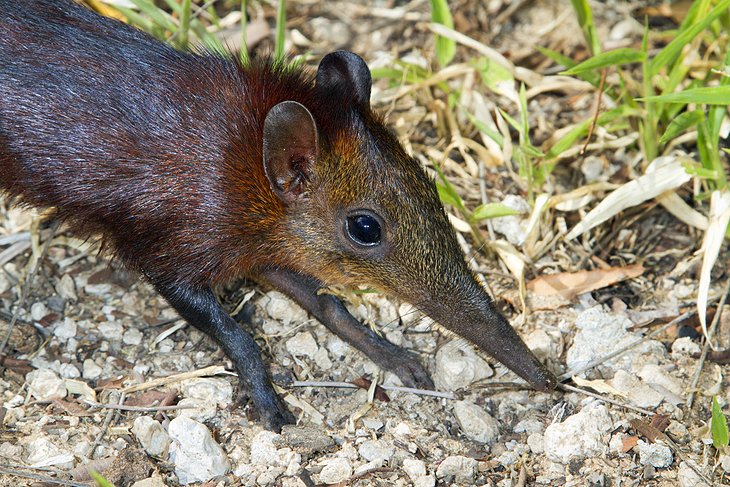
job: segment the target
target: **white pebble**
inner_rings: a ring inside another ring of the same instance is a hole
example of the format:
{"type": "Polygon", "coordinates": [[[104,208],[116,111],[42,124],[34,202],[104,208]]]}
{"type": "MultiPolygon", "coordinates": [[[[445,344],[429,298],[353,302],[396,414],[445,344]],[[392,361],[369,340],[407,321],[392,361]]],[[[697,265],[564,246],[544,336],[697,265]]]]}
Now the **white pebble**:
{"type": "Polygon", "coordinates": [[[529,445],[530,451],[534,454],[540,454],[544,452],[544,436],[540,433],[533,433],[528,436],[527,441],[528,447],[529,445]]]}
{"type": "Polygon", "coordinates": [[[28,373],[25,378],[31,393],[37,400],[44,402],[51,401],[54,399],[63,399],[67,394],[63,379],[60,379],[52,370],[46,369],[38,369],[28,373]]]}
{"type": "Polygon", "coordinates": [[[76,288],[73,279],[70,275],[64,274],[58,282],[56,286],[56,291],[63,299],[74,302],[78,300],[76,292],[76,288]]]}
{"type": "Polygon", "coordinates": [[[182,381],[180,385],[182,395],[187,398],[196,399],[205,403],[216,405],[217,404],[227,405],[231,403],[233,399],[233,388],[230,382],[221,378],[195,378],[182,381]]]}
{"type": "Polygon", "coordinates": [[[216,476],[223,475],[230,469],[230,464],[224,451],[214,440],[210,432],[205,425],[186,417],[176,417],[169,423],[168,433],[172,441],[170,448],[170,460],[175,466],[175,471],[181,484],[185,485],[195,482],[205,482],[216,476]]]}
{"type": "Polygon", "coordinates": [[[683,337],[677,339],[672,343],[671,352],[672,357],[676,359],[682,356],[688,356],[699,355],[701,352],[700,346],[689,337],[683,337]]]}
{"type": "Polygon", "coordinates": [[[308,317],[307,313],[302,308],[282,294],[276,291],[270,291],[260,302],[266,312],[272,319],[283,322],[286,326],[290,323],[300,323],[306,321],[308,317]]]}
{"type": "Polygon", "coordinates": [[[358,450],[359,454],[367,461],[383,460],[383,461],[388,462],[396,450],[393,446],[384,440],[368,440],[359,445],[358,450]]]}
{"type": "Polygon", "coordinates": [[[141,416],[136,418],[131,429],[132,432],[145,450],[150,455],[166,459],[168,454],[170,443],[170,438],[168,434],[159,422],[148,416],[141,416]]]}
{"type": "Polygon", "coordinates": [[[441,463],[436,470],[436,477],[447,483],[455,482],[458,484],[472,485],[477,471],[477,461],[472,458],[456,455],[445,458],[441,463]]]}
{"type": "Polygon", "coordinates": [[[352,465],[349,459],[340,457],[335,457],[326,460],[322,469],[319,475],[320,483],[327,484],[338,484],[344,482],[350,478],[352,474],[352,465]]]}
{"type": "Polygon", "coordinates": [[[660,366],[655,364],[646,364],[641,369],[638,374],[648,385],[657,385],[666,389],[670,392],[679,396],[683,395],[684,387],[681,382],[672,376],[660,366]]]}
{"type": "Polygon", "coordinates": [[[544,449],[547,456],[550,460],[564,464],[569,463],[571,459],[592,457],[607,453],[608,449],[607,442],[609,438],[605,435],[612,429],[612,421],[605,406],[597,403],[590,403],[577,413],[569,417],[561,423],[552,424],[547,427],[544,434],[544,449]]]}
{"type": "Polygon", "coordinates": [[[111,341],[119,341],[122,339],[123,331],[123,327],[121,323],[115,322],[103,322],[98,325],[97,329],[104,339],[111,341]]]}
{"type": "Polygon", "coordinates": [[[60,365],[59,372],[60,376],[65,379],[71,379],[80,378],[81,374],[77,367],[73,364],[69,363],[65,363],[60,365]]]}
{"type": "Polygon", "coordinates": [[[701,477],[685,462],[681,462],[677,473],[678,485],[681,487],[709,487],[707,483],[703,481],[701,477]]]}
{"type": "Polygon", "coordinates": [[[314,358],[319,348],[314,338],[310,332],[304,331],[297,334],[287,340],[286,347],[290,354],[294,356],[306,356],[310,358],[314,358]]]}
{"type": "Polygon", "coordinates": [[[670,466],[673,462],[673,453],[669,447],[660,443],[648,443],[638,439],[637,447],[639,451],[639,457],[641,465],[651,465],[656,468],[665,468],[670,466]]]}
{"type": "Polygon", "coordinates": [[[477,442],[488,444],[493,443],[497,438],[499,434],[499,425],[498,421],[483,409],[475,404],[468,401],[457,401],[454,406],[454,413],[465,435],[470,439],[477,442]]]}
{"type": "Polygon", "coordinates": [[[418,477],[425,476],[427,472],[425,463],[422,460],[407,458],[403,460],[403,469],[410,479],[415,482],[418,477]]]}
{"type": "Polygon", "coordinates": [[[123,333],[122,340],[124,344],[136,346],[141,344],[143,338],[143,334],[139,329],[135,328],[130,328],[123,333]]]}
{"type": "Polygon", "coordinates": [[[70,318],[66,318],[62,321],[59,321],[56,325],[53,330],[53,334],[61,341],[65,341],[76,336],[77,332],[77,323],[70,318]]]}
{"type": "Polygon", "coordinates": [[[646,408],[655,408],[661,403],[664,396],[653,389],[633,375],[623,370],[618,370],[614,376],[609,382],[610,385],[619,391],[624,392],[631,403],[637,407],[646,408]]]}
{"type": "Polygon", "coordinates": [[[35,321],[39,321],[47,315],[49,314],[48,310],[45,304],[41,302],[37,302],[32,305],[30,310],[32,319],[35,321]]]}
{"type": "Polygon", "coordinates": [[[91,359],[88,358],[84,360],[82,370],[82,378],[90,380],[94,380],[98,378],[102,375],[103,371],[102,367],[98,365],[91,359]]]}
{"type": "Polygon", "coordinates": [[[74,463],[74,457],[72,453],[57,446],[46,436],[40,436],[27,445],[28,457],[26,462],[30,468],[36,468],[55,467],[65,469],[69,469],[73,467],[74,463]]]}
{"type": "Polygon", "coordinates": [[[437,389],[444,391],[454,391],[466,387],[475,382],[492,376],[493,372],[488,363],[478,355],[462,340],[457,339],[447,343],[438,350],[435,357],[435,369],[433,377],[437,389]]]}

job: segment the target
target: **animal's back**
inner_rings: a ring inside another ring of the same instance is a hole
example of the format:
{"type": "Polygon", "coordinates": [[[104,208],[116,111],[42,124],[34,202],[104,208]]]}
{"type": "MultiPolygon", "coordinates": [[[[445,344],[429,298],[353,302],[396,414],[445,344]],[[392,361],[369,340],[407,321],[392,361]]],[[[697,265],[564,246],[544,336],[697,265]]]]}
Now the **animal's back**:
{"type": "MultiPolygon", "coordinates": [[[[60,214],[86,233],[102,233],[126,261],[151,273],[179,279],[217,280],[242,263],[233,261],[263,244],[252,231],[244,241],[234,230],[246,231],[246,221],[230,222],[232,207],[239,214],[252,205],[242,188],[258,196],[257,206],[276,211],[276,199],[262,205],[261,192],[268,189],[263,170],[250,152],[259,123],[245,105],[248,75],[234,62],[220,57],[181,53],[124,24],[99,16],[66,0],[0,0],[0,188],[36,207],[58,207],[60,214]],[[181,251],[186,253],[186,267],[175,261],[181,251]],[[236,239],[237,252],[226,252],[236,239]],[[231,150],[237,152],[235,161],[231,162],[231,150]]],[[[251,83],[254,89],[268,89],[265,83],[251,83]]]]}

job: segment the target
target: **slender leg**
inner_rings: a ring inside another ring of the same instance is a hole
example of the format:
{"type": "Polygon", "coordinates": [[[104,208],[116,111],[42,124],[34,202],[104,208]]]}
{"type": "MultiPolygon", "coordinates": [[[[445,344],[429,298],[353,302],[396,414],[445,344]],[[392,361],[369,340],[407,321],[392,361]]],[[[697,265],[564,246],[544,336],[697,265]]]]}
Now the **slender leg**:
{"type": "Polygon", "coordinates": [[[258,347],[252,337],[247,333],[229,316],[218,302],[210,288],[195,288],[183,285],[168,286],[164,285],[156,285],[157,289],[180,314],[187,321],[216,340],[234,364],[239,376],[239,386],[249,394],[266,428],[278,432],[284,424],[294,423],[295,419],[283,404],[273,388],[258,347]]]}
{"type": "Polygon", "coordinates": [[[340,300],[334,296],[327,294],[316,294],[322,285],[315,279],[282,269],[275,268],[266,270],[257,277],[290,297],[298,303],[307,311],[314,316],[331,331],[363,353],[382,368],[392,371],[398,376],[406,387],[433,389],[433,382],[416,358],[410,353],[389,342],[375,333],[352,316],[340,300]]]}

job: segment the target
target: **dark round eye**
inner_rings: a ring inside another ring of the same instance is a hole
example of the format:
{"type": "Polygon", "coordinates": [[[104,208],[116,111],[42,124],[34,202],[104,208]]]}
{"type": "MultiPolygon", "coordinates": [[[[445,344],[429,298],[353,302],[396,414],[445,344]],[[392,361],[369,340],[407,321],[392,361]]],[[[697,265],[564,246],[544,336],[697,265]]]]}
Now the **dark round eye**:
{"type": "Polygon", "coordinates": [[[379,244],[381,240],[381,228],[379,222],[374,216],[367,214],[357,214],[347,217],[346,224],[346,232],[349,238],[358,245],[367,246],[374,246],[379,244]]]}

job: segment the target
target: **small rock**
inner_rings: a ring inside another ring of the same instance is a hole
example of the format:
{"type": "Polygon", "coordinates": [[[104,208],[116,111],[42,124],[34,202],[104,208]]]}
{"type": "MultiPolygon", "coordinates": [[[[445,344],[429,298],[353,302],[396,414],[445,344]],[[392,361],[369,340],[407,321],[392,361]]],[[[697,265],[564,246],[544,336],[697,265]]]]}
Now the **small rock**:
{"type": "Polygon", "coordinates": [[[413,486],[416,487],[434,487],[436,484],[436,478],[432,475],[427,475],[425,476],[419,477],[414,481],[413,486]]]}
{"type": "Polygon", "coordinates": [[[136,418],[131,429],[132,432],[145,450],[149,455],[166,459],[169,450],[170,438],[168,434],[159,422],[148,416],[141,416],[136,418]]]}
{"type": "MultiPolygon", "coordinates": [[[[572,346],[567,351],[566,362],[568,369],[574,369],[581,368],[596,359],[604,356],[640,338],[640,334],[627,331],[633,324],[629,319],[604,310],[603,306],[594,306],[580,313],[575,320],[577,331],[574,337],[572,346]]],[[[633,361],[640,362],[643,355],[648,355],[663,357],[666,353],[663,345],[655,340],[646,340],[640,345],[616,358],[606,361],[602,365],[597,367],[596,376],[600,375],[611,377],[618,368],[631,372],[633,361]]]]}
{"type": "Polygon", "coordinates": [[[162,477],[158,474],[154,474],[152,477],[142,480],[135,482],[131,487],[165,487],[165,483],[162,477]]]}
{"type": "Polygon", "coordinates": [[[435,369],[433,377],[437,389],[444,391],[454,391],[468,386],[472,383],[492,376],[493,372],[489,364],[485,361],[461,340],[452,340],[444,345],[437,351],[435,359],[435,369]]]}
{"type": "Polygon", "coordinates": [[[92,359],[88,358],[84,360],[82,368],[82,378],[90,380],[94,380],[98,378],[102,375],[103,371],[102,367],[98,366],[92,359]]]}
{"type": "Polygon", "coordinates": [[[71,363],[62,363],[59,368],[59,373],[62,378],[67,379],[71,379],[80,378],[81,374],[77,367],[71,363]]]}
{"type": "Polygon", "coordinates": [[[112,284],[106,283],[100,283],[98,284],[86,284],[84,287],[84,291],[88,294],[94,296],[102,296],[109,295],[112,291],[112,284]]]}
{"type": "Polygon", "coordinates": [[[181,392],[184,397],[198,400],[205,403],[212,404],[220,404],[224,406],[233,402],[233,388],[230,382],[221,378],[193,378],[181,382],[181,392]]]}
{"type": "Polygon", "coordinates": [[[468,401],[457,401],[454,406],[454,413],[465,435],[470,439],[481,443],[490,444],[496,440],[499,434],[499,424],[497,420],[484,410],[478,406],[468,401]]]}
{"type": "Polygon", "coordinates": [[[63,321],[59,321],[56,325],[53,330],[53,334],[61,341],[65,341],[76,336],[77,332],[77,326],[76,321],[66,317],[63,321]]]}
{"type": "Polygon", "coordinates": [[[641,369],[638,374],[649,386],[657,385],[680,397],[683,396],[684,388],[680,381],[673,377],[660,366],[655,364],[646,364],[641,369]]]}
{"type": "Polygon", "coordinates": [[[436,471],[436,477],[446,483],[456,482],[458,484],[472,485],[477,471],[477,461],[472,458],[456,455],[447,457],[441,462],[436,471]]]}
{"type": "Polygon", "coordinates": [[[387,463],[395,452],[395,448],[384,440],[368,440],[359,445],[358,449],[359,455],[369,462],[377,460],[381,460],[387,463]]]}
{"type": "MultiPolygon", "coordinates": [[[[492,219],[492,224],[495,231],[505,236],[508,241],[514,245],[520,246],[525,241],[527,222],[521,215],[512,215],[492,219]]],[[[508,195],[503,199],[502,204],[519,212],[524,215],[529,215],[530,207],[525,199],[516,195],[508,195]]]]}
{"type": "Polygon", "coordinates": [[[520,421],[514,426],[513,431],[515,433],[526,433],[530,434],[535,433],[541,433],[544,431],[544,427],[543,422],[533,418],[528,418],[520,421]]]}
{"type": "Polygon", "coordinates": [[[384,425],[384,423],[380,420],[376,418],[363,418],[362,420],[363,426],[364,426],[369,429],[376,431],[380,430],[384,425]]]}
{"type": "Polygon", "coordinates": [[[529,349],[534,353],[537,358],[543,361],[557,357],[559,354],[559,346],[543,329],[538,329],[525,336],[524,340],[529,349]]]}
{"type": "Polygon", "coordinates": [[[56,291],[60,297],[66,300],[74,302],[78,300],[76,292],[75,284],[73,279],[69,274],[64,274],[58,282],[56,286],[56,291]]]}
{"type": "Polygon", "coordinates": [[[310,332],[304,331],[297,334],[287,340],[286,347],[290,354],[294,356],[306,356],[313,359],[317,353],[319,348],[314,338],[310,332]]]}
{"type": "Polygon", "coordinates": [[[102,337],[107,340],[112,342],[117,341],[121,341],[123,334],[124,330],[121,323],[115,322],[104,322],[99,324],[97,328],[102,337]]]}
{"type": "Polygon", "coordinates": [[[642,440],[638,440],[637,446],[639,453],[640,463],[643,465],[650,465],[656,468],[665,468],[670,466],[673,462],[673,453],[669,447],[661,443],[647,443],[642,440]]]}
{"type": "Polygon", "coordinates": [[[28,373],[25,378],[31,393],[38,401],[46,402],[66,397],[67,391],[63,379],[60,379],[51,369],[38,369],[28,373]]]}
{"type": "Polygon", "coordinates": [[[676,442],[682,444],[687,443],[690,439],[690,434],[688,428],[682,423],[678,421],[670,421],[669,425],[666,430],[667,435],[676,442]]]}
{"type": "MultiPolygon", "coordinates": [[[[310,455],[314,453],[326,451],[335,445],[334,441],[326,432],[323,428],[312,426],[305,426],[285,425],[282,429],[281,439],[283,444],[288,446],[298,452],[303,454],[310,455]]],[[[278,444],[278,440],[274,441],[278,444]]]]}
{"type": "Polygon", "coordinates": [[[170,460],[175,466],[175,471],[181,484],[185,485],[195,482],[205,482],[217,476],[225,474],[231,467],[224,451],[215,441],[210,432],[203,424],[186,417],[176,417],[169,423],[168,430],[169,436],[173,440],[170,449],[170,460]]]}
{"type": "Polygon", "coordinates": [[[677,339],[672,343],[671,352],[672,357],[676,359],[683,356],[685,357],[689,356],[698,355],[702,352],[698,344],[693,341],[690,337],[682,337],[677,339]]]}
{"type": "Polygon", "coordinates": [[[544,452],[544,436],[540,433],[533,433],[528,436],[527,441],[528,447],[529,445],[530,451],[534,454],[540,454],[544,452]]]}
{"type": "Polygon", "coordinates": [[[122,340],[124,344],[136,346],[141,344],[143,338],[143,334],[139,329],[135,328],[130,328],[123,333],[122,340]]]}
{"type": "Polygon", "coordinates": [[[326,484],[338,484],[344,482],[349,479],[352,474],[352,465],[349,459],[340,457],[336,457],[327,459],[319,475],[320,482],[326,484]]]}
{"type": "Polygon", "coordinates": [[[315,354],[313,358],[318,367],[323,370],[328,370],[332,367],[332,363],[330,359],[327,351],[324,347],[320,347],[315,354]]]}
{"type": "Polygon", "coordinates": [[[290,323],[300,323],[308,319],[308,315],[303,309],[280,292],[275,291],[271,291],[261,300],[261,304],[270,318],[282,322],[286,325],[290,323]]]}
{"type": "Polygon", "coordinates": [[[546,455],[550,460],[564,464],[569,463],[572,459],[592,457],[607,453],[608,449],[607,444],[608,437],[604,442],[604,436],[612,429],[612,422],[606,407],[597,403],[589,403],[579,412],[569,417],[561,423],[550,424],[546,429],[544,436],[544,447],[546,455]]]}
{"type": "Polygon", "coordinates": [[[403,468],[404,472],[408,475],[411,480],[415,482],[418,477],[425,476],[427,472],[425,463],[422,460],[407,458],[403,460],[403,468]]]}
{"type": "Polygon", "coordinates": [[[677,473],[678,485],[681,487],[709,487],[707,483],[703,481],[701,477],[685,462],[681,462],[677,473]]]}
{"type": "Polygon", "coordinates": [[[49,314],[48,310],[45,304],[41,302],[36,302],[31,305],[30,312],[32,319],[37,322],[42,320],[45,316],[49,314]]]}
{"type": "Polygon", "coordinates": [[[74,467],[74,457],[72,453],[64,450],[55,445],[48,436],[41,436],[30,442],[27,447],[28,454],[27,463],[32,468],[39,468],[54,467],[64,469],[69,469],[74,467]]]}
{"type": "Polygon", "coordinates": [[[367,472],[383,467],[384,463],[383,459],[376,459],[376,460],[369,462],[363,464],[354,469],[353,476],[358,477],[365,475],[367,472]]]}
{"type": "Polygon", "coordinates": [[[625,393],[630,402],[637,407],[646,408],[654,408],[660,405],[664,396],[653,389],[633,375],[623,370],[617,370],[615,375],[608,383],[617,390],[625,393]]]}
{"type": "Polygon", "coordinates": [[[281,442],[281,435],[268,431],[262,431],[255,436],[251,442],[250,457],[251,463],[257,465],[263,465],[271,467],[280,467],[285,469],[293,463],[301,463],[301,454],[295,452],[289,447],[278,449],[276,445],[281,442]]]}

